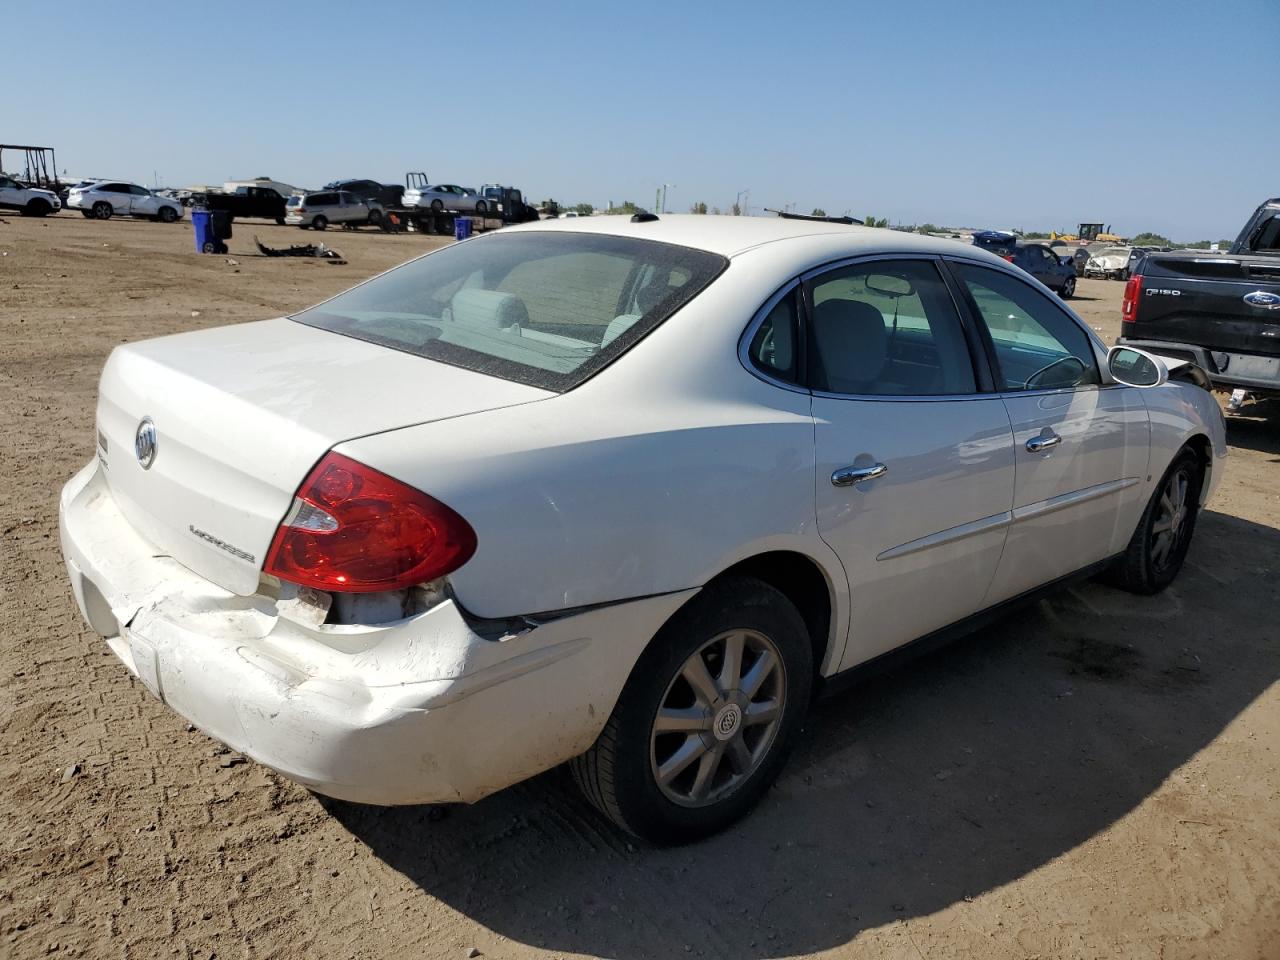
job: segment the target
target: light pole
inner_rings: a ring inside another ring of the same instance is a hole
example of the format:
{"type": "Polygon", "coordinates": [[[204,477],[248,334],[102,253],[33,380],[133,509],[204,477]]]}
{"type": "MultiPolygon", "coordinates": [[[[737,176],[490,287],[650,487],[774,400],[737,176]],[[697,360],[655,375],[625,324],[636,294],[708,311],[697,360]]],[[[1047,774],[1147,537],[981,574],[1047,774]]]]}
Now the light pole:
{"type": "Polygon", "coordinates": [[[743,204],[744,200],[745,199],[749,198],[750,190],[748,189],[743,189],[738,192],[735,199],[735,206],[738,210],[740,215],[744,215],[747,210],[743,204]]]}
{"type": "Polygon", "coordinates": [[[659,212],[662,214],[666,214],[667,188],[674,188],[678,185],[665,183],[661,185],[661,198],[659,206],[659,212]]]}

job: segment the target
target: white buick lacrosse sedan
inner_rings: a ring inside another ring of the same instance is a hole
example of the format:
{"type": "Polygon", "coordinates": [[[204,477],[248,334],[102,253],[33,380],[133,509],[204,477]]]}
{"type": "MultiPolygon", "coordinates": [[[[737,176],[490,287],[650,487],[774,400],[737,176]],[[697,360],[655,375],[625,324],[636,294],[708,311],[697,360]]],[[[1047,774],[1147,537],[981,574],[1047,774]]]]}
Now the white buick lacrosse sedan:
{"type": "Polygon", "coordinates": [[[991,614],[1072,577],[1103,571],[1121,588],[1153,594],[1178,575],[1200,510],[1220,478],[1225,452],[1223,417],[1193,369],[1121,347],[1109,351],[1055,295],[1011,265],[974,247],[886,230],[790,219],[651,216],[568,220],[506,229],[425,255],[295,316],[119,346],[101,374],[95,457],[61,493],[61,539],[71,583],[84,618],[151,693],[212,736],[322,794],[376,804],[472,801],[568,760],[588,797],[622,828],[659,842],[685,841],[721,828],[751,808],[780,770],[814,695],[843,677],[979,625],[991,614]]]}

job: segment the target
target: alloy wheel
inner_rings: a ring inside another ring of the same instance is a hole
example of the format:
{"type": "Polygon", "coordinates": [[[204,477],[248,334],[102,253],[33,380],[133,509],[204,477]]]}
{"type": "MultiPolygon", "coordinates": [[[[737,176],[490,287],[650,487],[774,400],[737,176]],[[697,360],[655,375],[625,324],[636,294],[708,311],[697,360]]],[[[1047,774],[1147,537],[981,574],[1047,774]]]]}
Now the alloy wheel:
{"type": "Polygon", "coordinates": [[[691,655],[668,686],[653,721],[650,742],[651,771],[658,788],[668,800],[685,807],[705,806],[722,800],[737,791],[763,762],[776,736],[784,712],[786,696],[785,666],[777,646],[765,635],[753,630],[732,630],[714,637],[691,655]]]}
{"type": "Polygon", "coordinates": [[[1157,512],[1151,528],[1150,554],[1153,566],[1158,570],[1166,569],[1176,559],[1187,529],[1189,516],[1188,494],[1191,484],[1187,471],[1184,467],[1174,471],[1167,480],[1158,500],[1157,512]]]}

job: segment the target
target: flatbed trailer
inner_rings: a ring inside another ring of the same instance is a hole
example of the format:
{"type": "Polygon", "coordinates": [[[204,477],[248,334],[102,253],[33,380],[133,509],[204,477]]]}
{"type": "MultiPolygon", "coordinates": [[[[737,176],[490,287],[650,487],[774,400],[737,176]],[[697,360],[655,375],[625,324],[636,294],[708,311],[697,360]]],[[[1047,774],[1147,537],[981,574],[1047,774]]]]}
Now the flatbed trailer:
{"type": "Polygon", "coordinates": [[[393,207],[384,209],[382,223],[385,229],[392,231],[420,232],[426,234],[455,235],[455,220],[459,218],[469,219],[472,223],[472,232],[479,232],[501,228],[505,224],[501,218],[457,211],[438,211],[414,207],[393,207]]]}

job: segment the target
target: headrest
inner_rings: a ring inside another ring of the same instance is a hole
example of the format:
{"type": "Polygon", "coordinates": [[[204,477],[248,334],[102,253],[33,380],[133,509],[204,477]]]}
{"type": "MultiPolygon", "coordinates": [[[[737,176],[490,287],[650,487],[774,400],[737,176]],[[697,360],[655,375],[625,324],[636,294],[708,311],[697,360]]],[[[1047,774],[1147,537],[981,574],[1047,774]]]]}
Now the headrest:
{"type": "Polygon", "coordinates": [[[478,327],[508,328],[515,325],[527,325],[529,321],[527,310],[521,299],[509,293],[473,288],[464,288],[457,291],[451,301],[451,314],[454,321],[478,327]]]}
{"type": "Polygon", "coordinates": [[[642,318],[640,314],[621,314],[610,321],[603,334],[600,346],[605,347],[642,318]]]}
{"type": "Polygon", "coordinates": [[[833,299],[818,304],[814,311],[814,331],[822,366],[826,374],[828,389],[839,392],[861,392],[881,374],[888,357],[888,337],[883,316],[877,308],[864,301],[833,299]]]}
{"type": "Polygon", "coordinates": [[[636,302],[642,314],[647,314],[653,309],[671,292],[665,282],[660,283],[655,274],[636,292],[636,302]]]}

